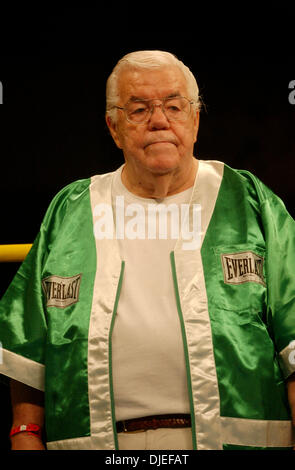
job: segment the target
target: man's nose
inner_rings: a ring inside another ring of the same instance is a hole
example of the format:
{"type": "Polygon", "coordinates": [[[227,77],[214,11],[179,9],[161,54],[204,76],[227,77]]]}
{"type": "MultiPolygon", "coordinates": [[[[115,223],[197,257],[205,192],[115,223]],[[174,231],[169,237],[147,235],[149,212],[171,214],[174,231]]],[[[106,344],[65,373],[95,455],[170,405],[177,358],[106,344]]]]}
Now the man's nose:
{"type": "Polygon", "coordinates": [[[152,128],[160,129],[161,128],[167,128],[171,125],[170,124],[164,112],[163,105],[161,104],[153,104],[149,121],[149,126],[152,128]]]}

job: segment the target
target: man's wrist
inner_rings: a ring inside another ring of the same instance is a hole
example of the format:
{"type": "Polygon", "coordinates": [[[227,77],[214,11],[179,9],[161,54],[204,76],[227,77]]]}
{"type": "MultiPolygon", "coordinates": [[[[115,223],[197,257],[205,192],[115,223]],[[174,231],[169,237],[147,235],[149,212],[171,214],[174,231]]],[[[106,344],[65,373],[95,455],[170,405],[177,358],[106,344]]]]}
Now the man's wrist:
{"type": "Polygon", "coordinates": [[[24,433],[35,436],[39,437],[41,440],[42,436],[42,427],[37,424],[33,423],[29,423],[27,424],[23,424],[15,426],[13,426],[10,432],[10,438],[16,435],[24,433]]]}

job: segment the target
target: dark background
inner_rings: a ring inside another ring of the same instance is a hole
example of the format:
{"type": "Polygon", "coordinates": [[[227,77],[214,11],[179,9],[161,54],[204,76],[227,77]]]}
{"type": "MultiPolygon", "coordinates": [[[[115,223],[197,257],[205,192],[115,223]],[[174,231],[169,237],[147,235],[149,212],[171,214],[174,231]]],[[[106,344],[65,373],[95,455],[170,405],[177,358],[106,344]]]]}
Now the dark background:
{"type": "MultiPolygon", "coordinates": [[[[174,53],[191,69],[197,79],[204,104],[195,154],[198,158],[220,160],[233,167],[250,170],[283,199],[291,215],[295,216],[294,170],[295,142],[294,122],[295,118],[295,106],[289,103],[289,83],[295,79],[293,40],[289,35],[294,29],[290,7],[269,4],[268,8],[260,12],[248,2],[247,7],[240,4],[238,10],[232,7],[228,10],[211,4],[207,12],[184,10],[185,6],[180,5],[168,14],[160,15],[158,9],[149,10],[124,4],[124,16],[116,4],[103,7],[46,9],[24,7],[0,13],[0,80],[3,85],[3,104],[0,108],[1,216],[0,243],[30,243],[34,240],[47,207],[53,196],[64,186],[74,180],[116,169],[124,160],[112,141],[104,121],[105,97],[105,82],[116,62],[126,53],[142,49],[162,49],[174,53]]],[[[0,447],[8,448],[7,431],[10,425],[9,398],[7,388],[1,385],[1,414],[0,447]]],[[[20,264],[4,264],[0,265],[0,297],[4,292],[20,264]]]]}

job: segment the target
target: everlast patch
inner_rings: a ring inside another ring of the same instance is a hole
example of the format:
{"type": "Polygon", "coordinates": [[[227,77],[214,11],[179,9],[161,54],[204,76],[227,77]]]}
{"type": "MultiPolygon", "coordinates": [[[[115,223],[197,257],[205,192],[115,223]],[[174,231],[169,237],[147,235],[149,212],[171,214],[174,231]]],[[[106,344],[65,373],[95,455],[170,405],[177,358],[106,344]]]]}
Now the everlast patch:
{"type": "Polygon", "coordinates": [[[221,255],[222,264],[224,277],[224,282],[228,284],[239,284],[247,282],[255,282],[261,284],[265,286],[265,282],[263,274],[263,266],[264,258],[261,256],[251,251],[249,251],[236,253],[222,254],[221,255]]]}
{"type": "Polygon", "coordinates": [[[62,277],[53,275],[46,278],[42,280],[42,287],[45,294],[47,303],[47,307],[55,307],[64,308],[69,306],[79,301],[79,295],[80,285],[82,274],[80,274],[70,277],[62,277]]]}

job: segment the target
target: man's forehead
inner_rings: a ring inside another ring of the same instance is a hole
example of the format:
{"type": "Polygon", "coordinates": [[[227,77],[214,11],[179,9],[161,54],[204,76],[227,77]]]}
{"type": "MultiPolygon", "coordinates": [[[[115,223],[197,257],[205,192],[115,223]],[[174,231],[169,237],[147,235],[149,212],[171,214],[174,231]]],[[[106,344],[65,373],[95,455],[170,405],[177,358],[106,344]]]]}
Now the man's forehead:
{"type": "Polygon", "coordinates": [[[143,98],[164,97],[183,94],[187,92],[187,86],[185,78],[183,74],[179,68],[174,66],[170,66],[157,69],[148,70],[144,69],[129,69],[123,70],[119,78],[118,85],[119,96],[124,99],[131,99],[132,97],[143,98]]]}

